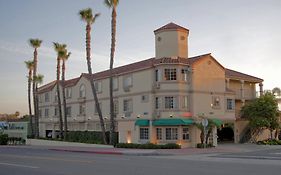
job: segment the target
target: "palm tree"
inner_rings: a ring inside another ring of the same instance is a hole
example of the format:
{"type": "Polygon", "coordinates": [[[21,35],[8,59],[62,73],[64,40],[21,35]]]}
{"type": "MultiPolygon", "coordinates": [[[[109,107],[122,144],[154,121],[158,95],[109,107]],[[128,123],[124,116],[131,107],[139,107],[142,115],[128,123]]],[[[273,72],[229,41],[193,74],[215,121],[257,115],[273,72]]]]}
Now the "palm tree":
{"type": "Polygon", "coordinates": [[[275,96],[280,96],[281,94],[281,89],[278,87],[276,87],[272,89],[272,94],[277,95],[275,96]]]}
{"type": "Polygon", "coordinates": [[[115,143],[114,133],[115,129],[115,116],[116,118],[114,111],[113,91],[113,71],[114,55],[115,51],[116,33],[116,16],[117,16],[116,12],[116,8],[118,4],[119,0],[105,0],[105,5],[110,8],[112,8],[111,27],[111,44],[110,63],[110,79],[109,77],[110,83],[109,91],[110,97],[110,144],[114,145],[115,143]]]}
{"type": "Polygon", "coordinates": [[[66,49],[65,48],[62,58],[62,77],[61,75],[62,87],[63,101],[64,117],[64,140],[67,140],[67,128],[68,130],[67,121],[66,106],[65,88],[65,63],[68,59],[71,54],[69,51],[68,54],[66,49]]]}
{"type": "Polygon", "coordinates": [[[82,20],[86,22],[86,55],[88,70],[88,72],[90,76],[90,82],[95,102],[95,106],[97,110],[99,117],[102,133],[103,141],[106,145],[107,144],[107,140],[106,138],[104,122],[98,99],[96,91],[92,74],[91,61],[91,26],[95,21],[99,14],[97,14],[93,15],[91,7],[87,9],[84,9],[79,12],[81,19],[82,20]]]}
{"type": "Polygon", "coordinates": [[[65,44],[61,44],[57,43],[53,42],[54,48],[57,53],[57,67],[56,71],[57,79],[56,85],[57,89],[57,98],[59,113],[59,120],[60,132],[59,136],[61,140],[63,137],[63,120],[62,113],[60,93],[60,62],[65,53],[66,46],[65,44]]]}
{"type": "Polygon", "coordinates": [[[32,138],[34,136],[33,123],[32,114],[31,99],[31,88],[32,78],[32,74],[34,66],[34,64],[33,60],[27,60],[29,61],[25,61],[25,64],[28,70],[28,100],[29,114],[30,130],[32,138]]]}
{"type": "Polygon", "coordinates": [[[35,76],[33,80],[34,84],[35,82],[36,96],[36,102],[35,106],[36,110],[38,113],[38,128],[37,126],[38,130],[38,138],[39,136],[39,105],[38,101],[39,103],[38,97],[38,93],[37,95],[38,91],[38,85],[43,83],[43,80],[44,76],[40,74],[39,74],[35,76]]]}
{"type": "MultiPolygon", "coordinates": [[[[41,46],[42,40],[38,39],[31,39],[30,38],[29,43],[34,49],[34,56],[33,60],[34,64],[33,73],[33,80],[34,82],[36,75],[37,77],[37,68],[38,56],[37,49],[41,46]]],[[[34,111],[35,125],[34,129],[35,133],[35,138],[38,138],[39,136],[39,123],[38,112],[36,107],[38,96],[37,98],[36,84],[37,83],[33,82],[32,91],[33,89],[33,95],[34,111]]]]}

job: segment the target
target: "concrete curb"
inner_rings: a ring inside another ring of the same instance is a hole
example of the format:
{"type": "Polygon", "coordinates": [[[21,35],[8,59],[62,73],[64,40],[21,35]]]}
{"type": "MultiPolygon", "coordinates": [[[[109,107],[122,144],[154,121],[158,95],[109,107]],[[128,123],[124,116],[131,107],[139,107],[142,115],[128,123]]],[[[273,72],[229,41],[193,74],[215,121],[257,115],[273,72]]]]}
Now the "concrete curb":
{"type": "Polygon", "coordinates": [[[81,150],[77,150],[65,149],[49,148],[51,149],[47,149],[53,151],[69,152],[84,153],[97,154],[101,154],[116,155],[121,155],[138,156],[164,156],[173,155],[171,154],[167,154],[153,153],[155,152],[151,153],[143,153],[139,152],[139,153],[134,152],[130,152],[114,151],[97,151],[81,150]]]}

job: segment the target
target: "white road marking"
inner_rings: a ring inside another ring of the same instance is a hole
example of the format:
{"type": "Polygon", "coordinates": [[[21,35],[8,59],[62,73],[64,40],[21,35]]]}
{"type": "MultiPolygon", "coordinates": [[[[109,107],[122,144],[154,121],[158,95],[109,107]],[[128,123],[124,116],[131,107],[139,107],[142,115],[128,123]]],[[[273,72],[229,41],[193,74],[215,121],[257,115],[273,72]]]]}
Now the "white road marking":
{"type": "Polygon", "coordinates": [[[18,164],[14,164],[2,162],[0,162],[0,165],[4,165],[11,166],[20,167],[27,168],[36,169],[40,167],[32,166],[18,164]]]}

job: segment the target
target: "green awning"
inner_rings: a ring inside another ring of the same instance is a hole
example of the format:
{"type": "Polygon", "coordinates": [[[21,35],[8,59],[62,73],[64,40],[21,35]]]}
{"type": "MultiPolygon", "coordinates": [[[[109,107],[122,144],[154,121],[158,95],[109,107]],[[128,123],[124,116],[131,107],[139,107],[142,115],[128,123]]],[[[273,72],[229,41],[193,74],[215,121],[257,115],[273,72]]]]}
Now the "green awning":
{"type": "Polygon", "coordinates": [[[156,119],[158,120],[154,120],[152,124],[154,126],[173,126],[186,125],[190,125],[194,123],[193,119],[156,119]]]}
{"type": "Polygon", "coordinates": [[[219,119],[211,119],[214,123],[215,125],[219,127],[220,126],[223,124],[223,121],[219,119]]]}
{"type": "Polygon", "coordinates": [[[138,126],[149,126],[149,120],[145,119],[139,119],[135,121],[135,125],[138,126]]]}

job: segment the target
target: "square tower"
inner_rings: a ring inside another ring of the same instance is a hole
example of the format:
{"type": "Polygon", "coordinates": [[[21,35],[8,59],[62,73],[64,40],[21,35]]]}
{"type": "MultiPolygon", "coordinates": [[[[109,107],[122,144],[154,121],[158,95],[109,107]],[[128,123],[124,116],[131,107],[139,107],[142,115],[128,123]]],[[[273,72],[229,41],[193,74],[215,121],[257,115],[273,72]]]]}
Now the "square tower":
{"type": "Polygon", "coordinates": [[[188,38],[189,30],[185,28],[173,23],[170,23],[154,31],[155,37],[155,56],[157,60],[157,58],[170,57],[177,57],[188,58],[188,38]]]}

